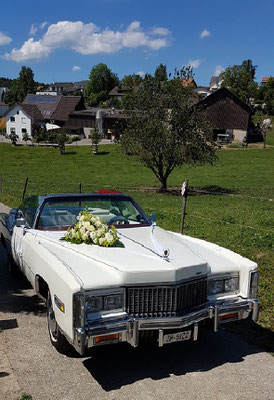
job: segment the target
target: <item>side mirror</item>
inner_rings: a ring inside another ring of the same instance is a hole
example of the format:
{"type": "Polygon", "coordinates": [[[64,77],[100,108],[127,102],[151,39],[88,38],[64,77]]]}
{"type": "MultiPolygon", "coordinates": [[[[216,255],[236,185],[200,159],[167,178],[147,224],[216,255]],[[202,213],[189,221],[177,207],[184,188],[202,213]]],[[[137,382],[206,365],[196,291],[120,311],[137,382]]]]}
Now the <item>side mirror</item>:
{"type": "Polygon", "coordinates": [[[17,227],[24,227],[26,225],[26,221],[25,218],[17,218],[15,221],[16,228],[17,227]]]}
{"type": "Polygon", "coordinates": [[[157,217],[155,213],[153,213],[149,215],[149,218],[152,223],[156,223],[156,221],[157,217]]]}

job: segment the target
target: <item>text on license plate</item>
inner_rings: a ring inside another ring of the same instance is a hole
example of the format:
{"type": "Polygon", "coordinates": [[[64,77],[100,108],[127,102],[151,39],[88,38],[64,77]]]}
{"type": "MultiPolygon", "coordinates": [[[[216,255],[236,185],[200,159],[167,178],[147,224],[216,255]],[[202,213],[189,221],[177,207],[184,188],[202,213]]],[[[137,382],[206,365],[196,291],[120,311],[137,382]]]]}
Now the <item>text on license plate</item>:
{"type": "Polygon", "coordinates": [[[163,339],[163,343],[166,344],[170,343],[175,342],[181,341],[188,340],[191,338],[191,330],[186,331],[180,332],[169,334],[164,335],[163,339]]]}

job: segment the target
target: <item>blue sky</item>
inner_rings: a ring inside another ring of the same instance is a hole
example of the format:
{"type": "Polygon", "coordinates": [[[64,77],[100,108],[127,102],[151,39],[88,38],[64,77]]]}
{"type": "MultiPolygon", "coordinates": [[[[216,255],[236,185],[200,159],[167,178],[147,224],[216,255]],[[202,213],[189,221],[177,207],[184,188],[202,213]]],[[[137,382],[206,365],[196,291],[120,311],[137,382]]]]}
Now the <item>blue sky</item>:
{"type": "Polygon", "coordinates": [[[87,79],[91,68],[99,62],[106,63],[121,79],[125,74],[140,73],[153,73],[159,63],[165,64],[169,72],[173,72],[175,67],[180,68],[184,65],[193,65],[197,85],[208,85],[211,77],[229,65],[240,64],[245,59],[250,59],[258,66],[256,78],[259,82],[263,76],[274,76],[274,0],[175,0],[171,2],[160,0],[153,1],[133,0],[82,0],[78,2],[69,0],[25,1],[12,0],[12,4],[5,0],[1,4],[0,40],[0,76],[17,78],[22,65],[32,67],[36,81],[48,83],[55,81],[75,81],[87,79]]]}

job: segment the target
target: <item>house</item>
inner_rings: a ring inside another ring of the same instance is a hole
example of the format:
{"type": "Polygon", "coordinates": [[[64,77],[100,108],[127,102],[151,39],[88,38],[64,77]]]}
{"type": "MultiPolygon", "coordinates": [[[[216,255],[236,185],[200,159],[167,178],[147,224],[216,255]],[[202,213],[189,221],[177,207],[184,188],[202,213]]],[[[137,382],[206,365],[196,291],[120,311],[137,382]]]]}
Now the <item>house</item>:
{"type": "Polygon", "coordinates": [[[72,133],[76,133],[82,135],[86,138],[90,138],[91,130],[97,127],[101,136],[105,138],[114,138],[116,134],[116,122],[124,118],[123,110],[113,109],[91,108],[85,110],[75,111],[69,114],[69,117],[67,121],[64,126],[64,128],[72,133]]]}
{"type": "Polygon", "coordinates": [[[265,85],[269,79],[272,79],[272,77],[262,77],[261,84],[261,86],[265,86],[265,85]]]}
{"type": "Polygon", "coordinates": [[[23,103],[15,105],[6,115],[6,131],[8,136],[15,131],[18,136],[21,140],[25,132],[30,136],[33,134],[33,126],[35,125],[49,129],[63,127],[68,119],[70,113],[76,110],[80,110],[85,108],[82,96],[59,96],[43,95],[45,96],[29,94],[24,100],[23,103]]]}
{"type": "Polygon", "coordinates": [[[74,111],[79,110],[85,109],[84,101],[81,96],[66,96],[36,95],[30,94],[26,96],[22,104],[36,105],[46,121],[57,125],[62,127],[64,125],[68,118],[69,113],[74,111]]]}
{"type": "Polygon", "coordinates": [[[9,106],[0,100],[0,129],[5,129],[6,125],[6,122],[5,115],[8,111],[9,110],[9,106]]]}
{"type": "Polygon", "coordinates": [[[121,101],[122,97],[126,95],[132,91],[133,89],[132,87],[124,86],[116,86],[109,92],[109,96],[112,98],[115,98],[121,101]]]}
{"type": "Polygon", "coordinates": [[[33,128],[34,124],[44,128],[45,124],[45,121],[41,113],[35,105],[23,104],[16,104],[8,111],[5,117],[6,119],[6,133],[8,137],[11,133],[15,133],[18,136],[19,140],[22,140],[25,133],[27,133],[30,138],[33,132],[33,128]]]}
{"type": "Polygon", "coordinates": [[[186,87],[190,86],[196,88],[197,88],[197,85],[194,79],[195,78],[190,78],[188,79],[182,79],[181,81],[183,86],[186,87]]]}
{"type": "Polygon", "coordinates": [[[211,94],[212,93],[209,88],[209,87],[198,86],[193,89],[193,92],[198,94],[200,100],[204,99],[205,98],[211,94]]]}
{"type": "Polygon", "coordinates": [[[71,94],[76,91],[78,90],[82,92],[83,92],[88,82],[88,80],[81,80],[83,81],[73,82],[58,82],[50,84],[48,88],[47,87],[47,91],[53,93],[57,93],[58,95],[67,94],[71,94]]]}
{"type": "Polygon", "coordinates": [[[63,93],[63,92],[72,91],[73,83],[74,82],[58,82],[50,84],[47,90],[47,91],[52,92],[56,92],[60,95],[64,94],[63,93]]]}
{"type": "Polygon", "coordinates": [[[217,90],[221,88],[221,85],[223,81],[222,74],[221,74],[217,76],[212,76],[210,82],[209,88],[211,92],[217,90]]]}
{"type": "Polygon", "coordinates": [[[224,143],[242,143],[246,141],[248,132],[251,110],[249,106],[243,102],[236,96],[226,88],[221,88],[216,91],[198,103],[198,106],[205,112],[206,116],[212,127],[214,138],[217,142],[224,143]]]}

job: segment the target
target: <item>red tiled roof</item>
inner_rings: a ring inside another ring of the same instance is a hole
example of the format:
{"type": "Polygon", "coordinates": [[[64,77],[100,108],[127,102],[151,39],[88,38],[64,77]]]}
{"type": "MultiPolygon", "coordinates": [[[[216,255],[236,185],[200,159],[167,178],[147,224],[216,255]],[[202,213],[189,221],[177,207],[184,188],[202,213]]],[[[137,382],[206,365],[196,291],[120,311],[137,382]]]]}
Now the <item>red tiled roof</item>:
{"type": "Polygon", "coordinates": [[[196,88],[197,85],[194,79],[195,78],[190,78],[188,79],[182,79],[182,84],[185,88],[186,87],[193,84],[196,88]]]}

